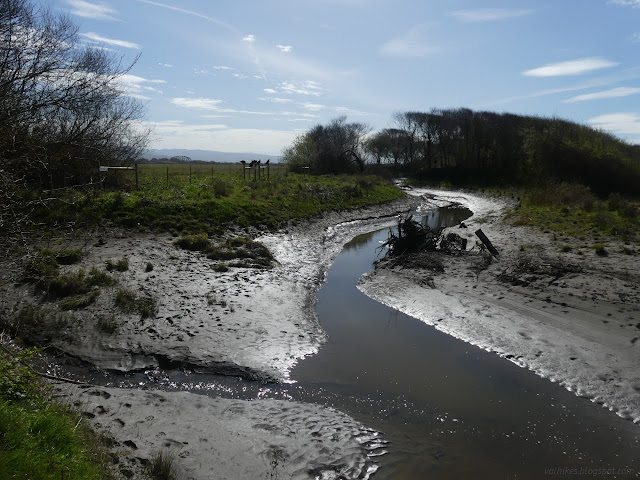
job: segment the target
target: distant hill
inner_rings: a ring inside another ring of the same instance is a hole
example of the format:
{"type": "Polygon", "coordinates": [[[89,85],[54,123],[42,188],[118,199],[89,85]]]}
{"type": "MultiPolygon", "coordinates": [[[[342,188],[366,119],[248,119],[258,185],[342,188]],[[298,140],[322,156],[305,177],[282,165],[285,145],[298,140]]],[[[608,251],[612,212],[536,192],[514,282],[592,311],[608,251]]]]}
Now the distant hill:
{"type": "Polygon", "coordinates": [[[159,158],[169,158],[179,156],[186,156],[195,161],[201,161],[223,163],[236,163],[242,160],[248,161],[257,160],[265,161],[269,159],[273,162],[279,162],[282,157],[278,156],[252,153],[238,153],[214,151],[202,150],[178,149],[150,149],[145,151],[141,157],[146,159],[159,158]]]}

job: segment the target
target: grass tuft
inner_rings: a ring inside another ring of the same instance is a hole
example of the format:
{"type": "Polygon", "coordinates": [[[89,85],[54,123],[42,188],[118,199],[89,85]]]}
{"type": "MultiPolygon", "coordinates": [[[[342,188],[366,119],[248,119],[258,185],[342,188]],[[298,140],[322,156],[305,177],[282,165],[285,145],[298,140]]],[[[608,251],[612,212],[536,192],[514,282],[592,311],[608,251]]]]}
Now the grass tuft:
{"type": "Polygon", "coordinates": [[[115,303],[118,308],[125,313],[136,313],[140,314],[141,318],[146,318],[155,316],[158,310],[155,299],[152,297],[137,297],[135,293],[130,290],[122,288],[117,291],[115,298],[115,303]]]}
{"type": "Polygon", "coordinates": [[[174,464],[175,460],[174,456],[168,452],[161,451],[154,454],[147,468],[147,475],[153,480],[176,480],[177,476],[176,469],[174,464]]]}

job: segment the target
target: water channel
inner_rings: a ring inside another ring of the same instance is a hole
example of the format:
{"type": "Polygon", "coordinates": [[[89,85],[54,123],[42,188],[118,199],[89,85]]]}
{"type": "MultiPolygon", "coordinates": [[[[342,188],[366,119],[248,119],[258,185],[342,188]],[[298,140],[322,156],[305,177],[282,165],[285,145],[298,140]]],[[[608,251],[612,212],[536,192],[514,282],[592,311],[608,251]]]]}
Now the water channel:
{"type": "MultiPolygon", "coordinates": [[[[356,286],[362,274],[371,270],[389,231],[385,229],[358,236],[348,243],[329,269],[325,283],[318,293],[317,309],[321,323],[329,338],[317,354],[300,361],[291,374],[293,384],[265,385],[233,378],[170,371],[161,383],[170,388],[185,389],[205,394],[237,398],[280,398],[328,405],[348,414],[368,427],[377,430],[387,442],[384,454],[373,459],[380,467],[373,479],[445,479],[628,478],[640,476],[640,427],[500,357],[454,338],[365,296],[356,286]]],[[[423,221],[433,227],[456,224],[472,213],[463,209],[442,208],[424,215],[423,221]]],[[[131,385],[138,381],[137,375],[130,378],[131,385]]]]}
{"type": "MultiPolygon", "coordinates": [[[[322,326],[330,338],[316,356],[303,360],[291,374],[309,394],[307,400],[330,404],[377,430],[389,441],[388,453],[378,459],[381,468],[375,478],[387,479],[522,478],[538,479],[559,469],[615,469],[634,468],[637,476],[640,453],[640,427],[502,358],[456,339],[367,297],[355,288],[360,276],[371,269],[379,246],[388,236],[387,229],[357,237],[348,243],[329,270],[326,282],[319,292],[317,308],[322,326]]],[[[465,211],[442,209],[427,216],[427,222],[432,226],[464,218],[465,211]]],[[[606,478],[630,478],[625,474],[606,478]]]]}

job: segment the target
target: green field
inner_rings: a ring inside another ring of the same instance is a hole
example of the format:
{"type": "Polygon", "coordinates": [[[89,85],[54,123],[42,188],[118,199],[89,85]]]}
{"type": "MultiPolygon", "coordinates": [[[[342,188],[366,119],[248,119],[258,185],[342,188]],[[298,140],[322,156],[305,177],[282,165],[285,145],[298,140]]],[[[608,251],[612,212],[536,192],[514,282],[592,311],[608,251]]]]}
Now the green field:
{"type": "Polygon", "coordinates": [[[307,175],[289,173],[285,166],[275,165],[259,174],[254,171],[245,171],[240,164],[214,165],[183,165],[146,164],[138,166],[136,187],[135,170],[116,170],[103,174],[103,187],[86,191],[67,190],[58,197],[60,208],[49,208],[38,212],[39,220],[48,225],[100,225],[109,220],[116,225],[143,231],[168,231],[175,235],[205,232],[211,235],[219,234],[231,226],[275,230],[290,222],[312,217],[331,210],[351,209],[387,202],[401,197],[403,193],[389,181],[373,175],[307,175]]]}

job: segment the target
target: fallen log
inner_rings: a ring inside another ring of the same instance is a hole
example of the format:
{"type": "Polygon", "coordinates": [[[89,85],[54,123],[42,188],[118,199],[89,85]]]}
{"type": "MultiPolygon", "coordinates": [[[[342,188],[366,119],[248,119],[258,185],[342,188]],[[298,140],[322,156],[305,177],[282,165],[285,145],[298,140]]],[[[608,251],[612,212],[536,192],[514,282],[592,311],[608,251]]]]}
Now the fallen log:
{"type": "Polygon", "coordinates": [[[477,229],[475,233],[486,247],[493,256],[497,257],[499,254],[497,250],[493,245],[491,242],[481,229],[477,229]]]}

